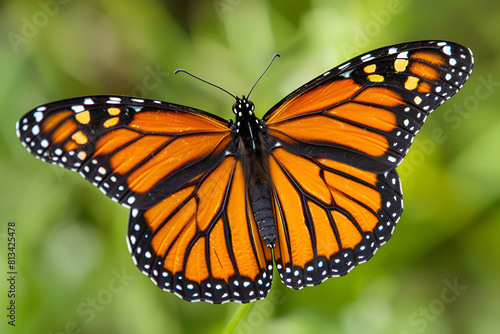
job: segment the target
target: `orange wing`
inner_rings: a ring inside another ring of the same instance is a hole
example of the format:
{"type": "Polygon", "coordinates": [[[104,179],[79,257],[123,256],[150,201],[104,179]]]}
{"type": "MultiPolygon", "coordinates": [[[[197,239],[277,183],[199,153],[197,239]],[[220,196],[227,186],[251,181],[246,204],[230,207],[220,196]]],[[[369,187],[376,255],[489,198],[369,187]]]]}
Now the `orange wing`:
{"type": "Polygon", "coordinates": [[[247,302],[264,298],[270,289],[272,281],[272,257],[270,248],[266,247],[261,239],[248,202],[241,163],[230,155],[220,165],[190,181],[180,189],[151,208],[146,210],[132,209],[129,222],[128,242],[130,251],[137,266],[161,288],[175,293],[180,297],[190,301],[202,300],[217,303],[232,301],[247,302]]]}
{"type": "Polygon", "coordinates": [[[128,245],[136,265],[160,287],[190,301],[201,300],[217,303],[223,303],[231,300],[245,302],[264,298],[270,289],[272,278],[272,261],[271,250],[263,245],[246,197],[244,180],[236,146],[233,141],[230,123],[214,115],[183,106],[162,102],[122,96],[87,96],[51,103],[34,109],[21,118],[17,125],[18,136],[31,153],[37,157],[76,171],[114,200],[132,208],[129,221],[128,245]]]}
{"type": "Polygon", "coordinates": [[[382,174],[377,174],[360,170],[349,165],[325,158],[300,157],[288,152],[282,148],[278,148],[273,151],[270,161],[270,169],[276,195],[277,241],[274,255],[281,280],[289,287],[299,289],[307,285],[317,285],[329,277],[343,275],[349,272],[356,264],[366,261],[373,255],[377,248],[389,239],[395,226],[401,215],[403,204],[399,178],[395,170],[382,174]]]}
{"type": "Polygon", "coordinates": [[[467,79],[472,69],[473,59],[470,50],[459,44],[448,42],[422,41],[382,48],[356,58],[314,79],[286,97],[266,114],[263,119],[267,122],[269,134],[276,138],[288,150],[295,153],[330,158],[371,172],[382,173],[391,170],[398,165],[406,154],[414,137],[424,122],[428,114],[459,90],[467,79]]]}
{"type": "Polygon", "coordinates": [[[227,121],[199,110],[164,102],[140,99],[129,97],[89,96],[59,101],[36,108],[25,115],[18,123],[18,135],[29,151],[37,157],[79,172],[85,178],[101,189],[107,196],[128,207],[147,208],[155,204],[201,173],[220,163],[228,150],[235,150],[231,143],[232,139],[230,126],[227,121]]]}
{"type": "Polygon", "coordinates": [[[459,44],[440,41],[422,41],[385,47],[355,58],[320,76],[291,93],[265,115],[271,151],[269,162],[272,182],[274,186],[277,240],[274,256],[282,281],[291,288],[299,289],[307,285],[315,285],[332,276],[344,275],[357,264],[368,260],[380,245],[388,240],[402,212],[402,195],[399,178],[395,169],[405,156],[415,136],[429,113],[460,89],[472,71],[473,59],[470,50],[459,44]]]}

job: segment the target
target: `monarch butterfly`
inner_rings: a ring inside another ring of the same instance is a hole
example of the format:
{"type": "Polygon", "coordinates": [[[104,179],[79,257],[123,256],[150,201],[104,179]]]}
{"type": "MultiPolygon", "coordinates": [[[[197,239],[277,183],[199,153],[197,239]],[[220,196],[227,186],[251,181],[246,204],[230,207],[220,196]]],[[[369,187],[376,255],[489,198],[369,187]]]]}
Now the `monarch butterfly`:
{"type": "Polygon", "coordinates": [[[83,96],[50,103],[33,109],[17,122],[17,133],[24,146],[36,157],[78,172],[114,201],[131,208],[128,228],[127,243],[135,265],[158,286],[186,300],[219,303],[233,301],[245,303],[264,298],[270,290],[273,275],[273,258],[282,282],[293,289],[316,285],[333,276],[345,275],[355,266],[370,259],[377,249],[390,238],[403,209],[401,184],[395,168],[403,160],[413,139],[429,113],[457,92],[469,77],[473,64],[473,55],[467,47],[447,41],[418,41],[385,47],[366,53],[330,70],[295,90],[270,109],[260,121],[254,114],[254,104],[243,95],[231,106],[237,121],[228,121],[204,111],[166,102],[123,96],[83,96]]]}

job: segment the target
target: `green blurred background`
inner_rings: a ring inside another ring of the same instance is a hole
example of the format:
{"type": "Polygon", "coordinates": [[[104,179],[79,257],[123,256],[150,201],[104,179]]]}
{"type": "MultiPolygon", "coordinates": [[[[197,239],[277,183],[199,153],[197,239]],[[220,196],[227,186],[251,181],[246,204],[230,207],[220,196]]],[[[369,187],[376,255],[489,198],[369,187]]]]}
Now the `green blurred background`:
{"type": "Polygon", "coordinates": [[[433,1],[389,0],[363,1],[291,0],[138,1],[70,0],[8,1],[0,3],[0,192],[0,260],[2,271],[0,278],[0,332],[33,333],[220,333],[241,305],[235,304],[186,303],[171,293],[162,292],[134,267],[125,244],[128,211],[105,197],[79,175],[37,160],[25,151],[15,134],[15,123],[26,111],[49,101],[87,94],[123,94],[164,100],[200,108],[227,118],[231,117],[232,98],[214,88],[183,75],[172,75],[180,66],[239,95],[246,94],[275,52],[282,54],[252,94],[259,117],[286,94],[317,75],[361,53],[387,45],[419,39],[445,39],[463,43],[474,51],[476,64],[471,78],[458,94],[433,113],[417,137],[404,163],[399,167],[405,195],[405,210],[390,242],[379,250],[373,259],[341,278],[332,278],[318,286],[294,292],[276,280],[269,298],[255,303],[236,327],[235,333],[498,333],[500,329],[500,114],[498,108],[500,101],[500,2],[484,0],[433,1]],[[16,327],[7,326],[7,222],[16,222],[16,327]]]}

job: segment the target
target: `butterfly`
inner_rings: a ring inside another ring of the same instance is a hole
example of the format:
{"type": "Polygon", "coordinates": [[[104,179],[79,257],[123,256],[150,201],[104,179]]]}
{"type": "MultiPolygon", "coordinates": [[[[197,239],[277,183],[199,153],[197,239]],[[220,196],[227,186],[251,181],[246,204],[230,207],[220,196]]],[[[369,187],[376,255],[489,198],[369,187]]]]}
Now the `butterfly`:
{"type": "Polygon", "coordinates": [[[358,264],[369,260],[379,247],[390,238],[403,210],[401,183],[395,168],[401,163],[418,131],[430,113],[459,90],[468,78],[473,66],[473,55],[466,46],[446,41],[417,41],[380,48],[354,58],[306,83],[281,100],[260,119],[256,118],[254,104],[244,96],[233,103],[234,122],[200,110],[172,103],[125,96],[83,96],[42,105],[28,112],[17,122],[17,134],[24,146],[36,157],[79,173],[114,201],[130,208],[127,243],[135,265],[159,287],[189,301],[220,303],[232,301],[245,303],[264,298],[270,290],[273,276],[273,259],[282,282],[293,290],[316,285],[330,277],[345,275],[358,264]]]}

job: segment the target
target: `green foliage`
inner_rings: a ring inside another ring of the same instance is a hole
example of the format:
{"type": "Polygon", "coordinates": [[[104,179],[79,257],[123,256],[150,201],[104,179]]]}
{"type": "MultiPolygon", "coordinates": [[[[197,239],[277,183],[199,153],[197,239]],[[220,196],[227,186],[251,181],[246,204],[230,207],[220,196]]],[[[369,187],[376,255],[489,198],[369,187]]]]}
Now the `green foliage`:
{"type": "Polygon", "coordinates": [[[384,0],[370,1],[302,1],[264,0],[164,1],[79,1],[57,0],[21,1],[5,0],[0,6],[0,160],[0,250],[3,273],[7,273],[7,222],[16,222],[17,293],[16,298],[16,328],[6,324],[8,281],[0,279],[2,329],[18,333],[218,333],[232,329],[237,333],[496,333],[500,327],[499,247],[500,223],[500,116],[498,112],[500,81],[498,2],[485,0],[439,1],[384,0]],[[127,211],[106,198],[78,175],[33,159],[15,136],[15,123],[27,110],[50,101],[86,94],[114,94],[135,95],[189,105],[230,118],[232,99],[224,93],[181,74],[173,76],[175,68],[186,69],[239,95],[246,94],[275,52],[282,54],[251,95],[260,116],[283,96],[315,76],[356,55],[378,47],[418,39],[447,39],[465,44],[475,52],[476,67],[462,91],[432,114],[417,137],[405,162],[399,167],[405,193],[405,210],[392,239],[369,261],[342,278],[333,278],[315,287],[292,292],[276,279],[270,297],[253,305],[188,303],[155,287],[132,263],[125,243],[127,211]]]}

